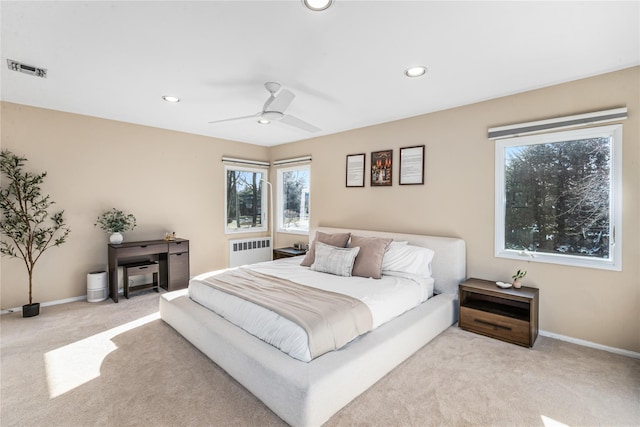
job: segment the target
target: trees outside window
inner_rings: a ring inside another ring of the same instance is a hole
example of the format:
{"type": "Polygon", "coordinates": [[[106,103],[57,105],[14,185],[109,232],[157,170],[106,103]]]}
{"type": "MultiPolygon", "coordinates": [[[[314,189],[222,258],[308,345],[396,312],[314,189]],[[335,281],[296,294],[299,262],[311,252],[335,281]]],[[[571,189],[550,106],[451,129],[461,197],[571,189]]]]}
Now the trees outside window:
{"type": "Polygon", "coordinates": [[[277,227],[279,232],[289,232],[294,233],[307,234],[309,230],[310,192],[310,165],[278,169],[278,179],[277,183],[278,193],[278,209],[277,211],[278,223],[277,227]]]}
{"type": "Polygon", "coordinates": [[[526,257],[530,260],[619,270],[621,237],[620,168],[621,126],[617,125],[526,137],[511,138],[496,142],[496,256],[515,258],[526,257]]]}
{"type": "Polygon", "coordinates": [[[249,232],[266,231],[268,222],[266,205],[265,188],[266,171],[258,169],[230,166],[225,166],[226,177],[225,198],[225,232],[249,232]]]}

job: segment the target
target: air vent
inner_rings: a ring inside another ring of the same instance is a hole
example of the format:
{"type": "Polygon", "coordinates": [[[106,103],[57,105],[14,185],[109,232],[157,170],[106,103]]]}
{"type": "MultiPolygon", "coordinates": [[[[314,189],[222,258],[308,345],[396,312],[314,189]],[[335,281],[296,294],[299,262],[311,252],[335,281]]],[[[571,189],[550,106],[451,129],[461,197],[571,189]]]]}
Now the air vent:
{"type": "Polygon", "coordinates": [[[46,78],[47,76],[47,69],[21,63],[11,59],[7,59],[7,63],[10,70],[16,71],[27,74],[39,77],[46,78]]]}

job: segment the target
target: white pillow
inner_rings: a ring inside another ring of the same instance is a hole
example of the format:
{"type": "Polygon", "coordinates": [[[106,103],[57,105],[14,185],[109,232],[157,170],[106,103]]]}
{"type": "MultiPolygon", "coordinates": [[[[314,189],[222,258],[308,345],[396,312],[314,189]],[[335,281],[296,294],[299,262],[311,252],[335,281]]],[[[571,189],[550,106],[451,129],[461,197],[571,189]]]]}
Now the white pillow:
{"type": "Polygon", "coordinates": [[[395,240],[391,242],[389,247],[395,247],[404,246],[408,245],[408,241],[395,241],[395,240]]]}
{"type": "Polygon", "coordinates": [[[359,247],[349,248],[340,248],[325,244],[321,242],[316,242],[315,249],[315,258],[314,263],[310,266],[311,270],[342,276],[352,277],[352,271],[354,263],[360,249],[359,247]]]}
{"type": "Polygon", "coordinates": [[[431,262],[434,255],[434,251],[427,248],[410,245],[390,245],[383,258],[382,267],[382,274],[384,275],[393,272],[406,273],[418,275],[424,277],[431,277],[432,273],[431,268],[431,262]]]}

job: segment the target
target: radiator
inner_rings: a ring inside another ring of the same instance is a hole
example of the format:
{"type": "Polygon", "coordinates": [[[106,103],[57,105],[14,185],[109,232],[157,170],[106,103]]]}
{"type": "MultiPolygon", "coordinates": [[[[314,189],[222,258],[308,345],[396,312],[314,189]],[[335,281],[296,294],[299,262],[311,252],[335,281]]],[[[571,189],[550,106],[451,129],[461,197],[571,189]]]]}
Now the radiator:
{"type": "Polygon", "coordinates": [[[266,261],[270,261],[272,258],[271,237],[266,237],[264,238],[255,238],[235,240],[229,240],[229,267],[235,267],[243,265],[266,261]]]}

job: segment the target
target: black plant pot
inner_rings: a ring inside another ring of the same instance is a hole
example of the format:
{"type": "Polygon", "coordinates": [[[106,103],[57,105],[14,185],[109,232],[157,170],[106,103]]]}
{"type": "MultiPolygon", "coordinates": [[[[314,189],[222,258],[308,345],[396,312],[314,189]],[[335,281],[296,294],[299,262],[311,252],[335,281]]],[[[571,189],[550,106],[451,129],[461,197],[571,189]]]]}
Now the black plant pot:
{"type": "Polygon", "coordinates": [[[22,306],[23,317],[33,317],[39,315],[40,304],[38,303],[35,303],[31,304],[27,304],[22,306]]]}

